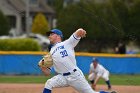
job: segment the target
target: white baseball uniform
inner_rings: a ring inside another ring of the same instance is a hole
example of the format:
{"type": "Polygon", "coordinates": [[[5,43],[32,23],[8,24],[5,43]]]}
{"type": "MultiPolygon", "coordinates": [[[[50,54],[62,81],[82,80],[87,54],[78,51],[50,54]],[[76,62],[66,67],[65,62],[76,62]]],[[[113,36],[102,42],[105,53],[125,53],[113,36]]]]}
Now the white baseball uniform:
{"type": "Polygon", "coordinates": [[[90,65],[90,71],[92,72],[88,77],[89,80],[95,80],[96,77],[101,77],[106,81],[110,80],[109,79],[109,71],[102,66],[102,65],[98,63],[96,68],[95,69],[92,62],[90,65]]]}
{"type": "Polygon", "coordinates": [[[75,33],[73,34],[72,34],[70,38],[62,42],[59,42],[52,46],[51,50],[50,51],[51,56],[52,54],[53,62],[53,66],[55,70],[55,71],[59,74],[55,76],[48,80],[47,81],[45,85],[45,88],[52,90],[52,88],[59,87],[61,87],[70,86],[74,88],[81,93],[100,93],[98,92],[93,91],[90,85],[89,85],[82,72],[77,66],[75,56],[74,48],[78,43],[80,40],[80,38],[76,38],[75,33]]]}

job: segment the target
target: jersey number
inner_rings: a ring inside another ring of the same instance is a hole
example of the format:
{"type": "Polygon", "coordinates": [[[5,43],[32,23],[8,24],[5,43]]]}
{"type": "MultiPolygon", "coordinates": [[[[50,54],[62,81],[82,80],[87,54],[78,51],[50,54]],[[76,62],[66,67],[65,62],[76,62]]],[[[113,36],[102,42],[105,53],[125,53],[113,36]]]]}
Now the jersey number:
{"type": "Polygon", "coordinates": [[[66,56],[68,56],[67,51],[65,50],[63,51],[62,51],[59,53],[63,56],[61,56],[62,58],[66,56]]]}

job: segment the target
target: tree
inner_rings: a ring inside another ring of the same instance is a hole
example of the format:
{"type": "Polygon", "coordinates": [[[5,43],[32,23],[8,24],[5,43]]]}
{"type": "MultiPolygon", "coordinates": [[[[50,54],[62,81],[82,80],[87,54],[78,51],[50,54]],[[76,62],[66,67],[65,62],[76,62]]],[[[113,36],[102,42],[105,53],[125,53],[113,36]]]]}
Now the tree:
{"type": "Polygon", "coordinates": [[[10,28],[7,18],[5,17],[1,11],[0,12],[0,35],[8,35],[10,28]]]}
{"type": "MultiPolygon", "coordinates": [[[[74,4],[72,4],[68,6],[62,10],[61,11],[58,16],[58,28],[62,29],[64,31],[65,37],[65,38],[69,37],[69,35],[73,33],[76,29],[80,27],[84,28],[87,32],[87,38],[82,41],[78,46],[83,47],[82,49],[86,48],[87,49],[83,51],[94,52],[101,52],[102,49],[106,47],[110,47],[114,45],[116,40],[123,37],[123,33],[124,33],[122,29],[121,23],[119,19],[111,6],[110,3],[103,3],[95,4],[94,1],[91,1],[87,2],[82,2],[74,4]],[[89,46],[87,48],[87,45],[91,45],[89,46]]],[[[77,48],[81,49],[79,47],[77,48]]]]}
{"type": "Polygon", "coordinates": [[[45,17],[42,13],[38,13],[35,17],[33,21],[32,27],[32,31],[33,33],[37,33],[45,35],[46,32],[49,31],[49,26],[48,22],[45,17]]]}
{"type": "Polygon", "coordinates": [[[116,14],[116,15],[120,21],[121,22],[120,26],[121,25],[123,29],[122,29],[124,33],[123,39],[124,38],[128,37],[127,36],[127,31],[128,33],[130,23],[129,22],[129,16],[130,18],[129,14],[129,10],[126,3],[124,2],[126,1],[120,0],[110,0],[111,4],[113,9],[116,14]]]}
{"type": "Polygon", "coordinates": [[[51,7],[53,7],[56,12],[57,10],[56,15],[57,18],[60,12],[63,8],[63,6],[64,0],[54,0],[54,5],[51,7]]]}
{"type": "Polygon", "coordinates": [[[139,43],[140,46],[139,40],[140,42],[140,26],[139,28],[140,24],[140,17],[139,19],[140,15],[140,1],[138,0],[134,0],[133,4],[134,2],[133,6],[131,6],[130,12],[130,16],[129,23],[130,21],[130,26],[128,27],[129,29],[127,33],[128,38],[127,36],[127,38],[131,40],[139,43]]]}

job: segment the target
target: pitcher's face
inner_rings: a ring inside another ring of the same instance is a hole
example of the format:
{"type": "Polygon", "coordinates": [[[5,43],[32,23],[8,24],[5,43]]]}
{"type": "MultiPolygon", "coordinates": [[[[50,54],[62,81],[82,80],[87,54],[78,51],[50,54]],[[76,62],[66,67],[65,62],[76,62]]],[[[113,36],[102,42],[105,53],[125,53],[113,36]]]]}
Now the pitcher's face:
{"type": "Polygon", "coordinates": [[[51,33],[48,37],[50,41],[51,44],[55,44],[57,41],[58,37],[60,37],[60,36],[54,33],[51,33]]]}

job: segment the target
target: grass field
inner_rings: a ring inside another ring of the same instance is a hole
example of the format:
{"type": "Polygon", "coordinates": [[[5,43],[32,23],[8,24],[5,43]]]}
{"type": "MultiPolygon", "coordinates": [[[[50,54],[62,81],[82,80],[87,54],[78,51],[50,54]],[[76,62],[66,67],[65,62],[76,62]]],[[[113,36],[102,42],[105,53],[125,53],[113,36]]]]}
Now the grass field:
{"type": "MultiPolygon", "coordinates": [[[[31,75],[27,76],[23,75],[24,76],[11,76],[7,75],[9,76],[3,75],[5,76],[1,75],[0,78],[0,83],[45,83],[47,79],[52,77],[53,75],[49,77],[41,76],[29,76],[31,75]]],[[[110,78],[111,83],[114,85],[130,85],[139,86],[140,84],[140,75],[111,75],[110,78]]],[[[103,79],[100,79],[99,83],[97,84],[105,84],[103,79]]],[[[87,75],[85,75],[86,77],[87,79],[87,75]]]]}

